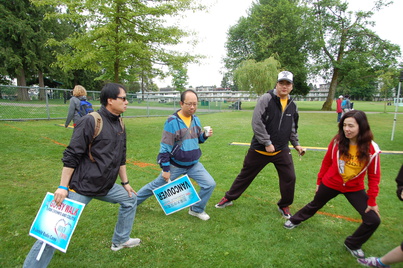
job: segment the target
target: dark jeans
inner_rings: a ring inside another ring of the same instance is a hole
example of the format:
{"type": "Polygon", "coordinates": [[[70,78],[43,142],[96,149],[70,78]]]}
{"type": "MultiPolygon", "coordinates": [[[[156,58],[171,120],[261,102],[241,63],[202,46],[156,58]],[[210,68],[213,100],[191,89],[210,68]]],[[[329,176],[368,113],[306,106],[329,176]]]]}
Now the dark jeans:
{"type": "Polygon", "coordinates": [[[263,155],[250,148],[247,153],[244,160],[242,169],[234,181],[229,191],[224,196],[229,200],[235,200],[241,196],[242,194],[248,187],[263,168],[269,163],[273,163],[278,173],[279,179],[281,198],[277,203],[279,207],[287,207],[293,203],[296,177],[290,149],[288,147],[274,156],[269,156],[263,155]]]}
{"type": "Polygon", "coordinates": [[[364,190],[353,192],[342,193],[338,191],[321,184],[313,200],[291,217],[290,221],[295,224],[298,224],[310,218],[329,201],[340,194],[344,194],[344,195],[352,206],[358,211],[362,218],[362,223],[354,233],[346,238],[345,243],[350,249],[359,249],[372,235],[375,232],[381,221],[378,215],[372,210],[366,213],[365,212],[367,205],[368,196],[364,190]]]}

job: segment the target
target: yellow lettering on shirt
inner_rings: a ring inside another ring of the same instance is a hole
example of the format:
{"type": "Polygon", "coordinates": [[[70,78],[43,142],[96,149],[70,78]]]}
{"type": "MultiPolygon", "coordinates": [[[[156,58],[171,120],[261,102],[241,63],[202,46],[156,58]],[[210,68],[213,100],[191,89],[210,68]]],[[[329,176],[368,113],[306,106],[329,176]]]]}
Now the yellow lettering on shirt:
{"type": "Polygon", "coordinates": [[[341,168],[341,175],[343,179],[344,183],[352,179],[361,171],[363,167],[363,163],[360,162],[358,158],[357,149],[357,145],[350,145],[349,147],[348,156],[341,156],[340,159],[339,165],[341,168]],[[344,169],[342,166],[344,163],[344,169]]]}

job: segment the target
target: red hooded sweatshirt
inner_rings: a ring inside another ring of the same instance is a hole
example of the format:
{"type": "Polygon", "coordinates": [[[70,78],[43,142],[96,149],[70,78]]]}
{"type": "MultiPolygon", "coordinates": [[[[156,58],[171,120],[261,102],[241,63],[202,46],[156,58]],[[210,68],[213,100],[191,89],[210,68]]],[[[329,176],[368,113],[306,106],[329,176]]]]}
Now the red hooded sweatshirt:
{"type": "Polygon", "coordinates": [[[368,187],[367,194],[369,198],[368,203],[369,206],[376,206],[376,198],[379,192],[379,186],[381,173],[380,166],[380,159],[379,155],[381,151],[378,145],[372,141],[369,149],[370,159],[368,163],[363,168],[354,178],[346,182],[344,182],[339,170],[339,146],[337,141],[334,138],[330,143],[326,154],[322,162],[320,170],[318,174],[317,185],[323,184],[328,187],[343,193],[359,191],[365,189],[365,185],[364,182],[366,173],[368,173],[368,187]]]}

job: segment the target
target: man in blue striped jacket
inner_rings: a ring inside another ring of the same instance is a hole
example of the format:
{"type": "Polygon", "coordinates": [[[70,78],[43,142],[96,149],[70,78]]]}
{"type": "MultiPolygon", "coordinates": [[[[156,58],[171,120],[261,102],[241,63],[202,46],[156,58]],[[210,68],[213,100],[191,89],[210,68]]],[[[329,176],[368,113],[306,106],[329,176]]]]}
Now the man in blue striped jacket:
{"type": "Polygon", "coordinates": [[[154,190],[165,184],[170,180],[174,180],[180,176],[186,174],[197,182],[200,187],[199,196],[201,201],[190,207],[189,214],[203,220],[207,220],[211,217],[205,212],[206,205],[211,196],[216,184],[213,178],[199,161],[201,154],[199,144],[205,142],[213,133],[212,129],[207,133],[204,132],[199,119],[195,114],[198,103],[198,97],[195,91],[187,90],[182,93],[180,102],[181,108],[167,119],[165,123],[162,137],[160,145],[160,151],[158,157],[158,162],[163,170],[156,179],[142,187],[137,194],[137,205],[139,205],[145,200],[152,195],[154,190]]]}

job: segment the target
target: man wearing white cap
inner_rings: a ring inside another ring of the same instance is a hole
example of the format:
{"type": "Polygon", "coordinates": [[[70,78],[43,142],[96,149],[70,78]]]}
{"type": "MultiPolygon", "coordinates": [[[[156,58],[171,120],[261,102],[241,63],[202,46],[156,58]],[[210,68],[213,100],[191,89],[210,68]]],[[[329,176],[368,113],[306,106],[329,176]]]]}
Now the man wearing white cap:
{"type": "Polygon", "coordinates": [[[341,105],[343,100],[343,96],[341,94],[338,99],[336,101],[336,106],[337,104],[336,111],[338,115],[337,120],[337,122],[341,122],[340,121],[342,115],[343,109],[342,110],[342,105],[341,105]]]}
{"type": "Polygon", "coordinates": [[[291,153],[289,147],[289,141],[302,156],[305,151],[299,144],[298,136],[297,132],[299,116],[296,104],[289,95],[293,88],[293,74],[288,71],[283,71],[278,74],[278,80],[276,84],[276,88],[267,92],[260,97],[254,110],[252,121],[252,126],[254,133],[250,147],[245,157],[242,169],[234,181],[230,189],[215,207],[220,209],[234,204],[232,201],[237,199],[248,187],[263,168],[270,163],[274,164],[279,177],[281,199],[277,203],[279,211],[283,217],[287,219],[291,217],[289,206],[293,203],[296,177],[291,153]]]}

